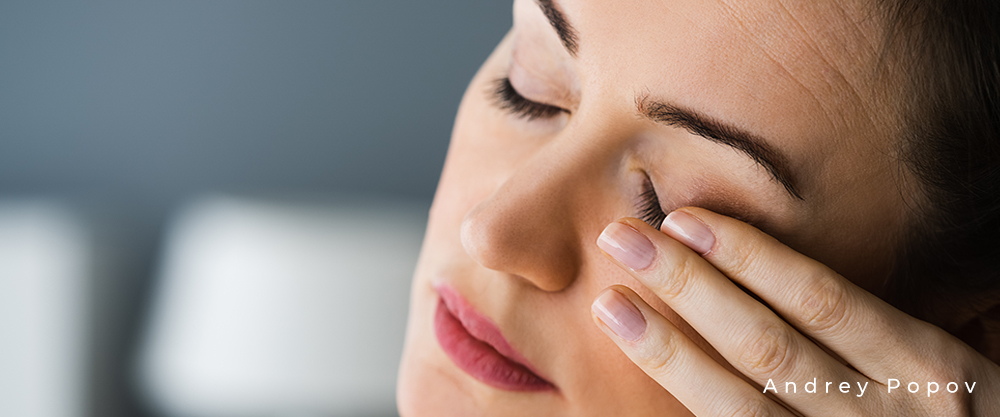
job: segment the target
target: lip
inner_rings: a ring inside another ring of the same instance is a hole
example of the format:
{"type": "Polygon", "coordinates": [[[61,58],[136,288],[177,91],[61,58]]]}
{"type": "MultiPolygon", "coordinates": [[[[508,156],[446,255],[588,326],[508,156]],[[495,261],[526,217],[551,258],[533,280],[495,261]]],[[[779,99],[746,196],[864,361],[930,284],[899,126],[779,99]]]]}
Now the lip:
{"type": "Polygon", "coordinates": [[[539,376],[532,368],[528,361],[509,344],[495,324],[487,317],[476,311],[461,295],[457,290],[445,284],[438,284],[433,287],[440,296],[434,319],[435,334],[441,347],[449,358],[461,369],[476,379],[495,388],[511,391],[547,391],[555,389],[554,385],[539,376]]]}

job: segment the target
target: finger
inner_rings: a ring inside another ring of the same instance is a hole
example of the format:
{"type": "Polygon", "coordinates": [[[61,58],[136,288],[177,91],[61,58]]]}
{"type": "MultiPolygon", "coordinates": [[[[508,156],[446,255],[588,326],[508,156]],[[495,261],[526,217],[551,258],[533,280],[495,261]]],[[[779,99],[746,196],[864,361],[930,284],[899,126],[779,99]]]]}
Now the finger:
{"type": "Polygon", "coordinates": [[[766,416],[783,416],[792,414],[745,381],[723,368],[671,323],[647,304],[637,294],[625,287],[617,286],[605,291],[596,298],[592,306],[592,316],[597,324],[619,347],[623,352],[647,374],[669,392],[694,414],[700,416],[739,415],[766,416]]]}
{"type": "Polygon", "coordinates": [[[831,349],[865,375],[884,382],[906,363],[888,364],[885,352],[896,351],[900,345],[913,345],[932,336],[930,326],[907,315],[852,283],[824,265],[791,249],[770,236],[743,222],[702,209],[689,207],[674,211],[667,218],[662,229],[665,233],[701,253],[717,269],[759,297],[796,328],[831,349]]]}
{"type": "MultiPolygon", "coordinates": [[[[636,278],[650,289],[687,322],[738,370],[762,386],[792,382],[803,384],[816,378],[817,382],[848,382],[869,388],[868,379],[840,363],[789,325],[765,306],[744,292],[718,270],[686,246],[637,219],[628,218],[609,225],[602,234],[598,245],[636,278]]],[[[875,395],[858,398],[841,395],[825,395],[803,396],[796,391],[789,392],[776,390],[779,398],[806,413],[820,413],[864,407],[875,395]]],[[[824,394],[832,394],[828,388],[824,394]]]]}

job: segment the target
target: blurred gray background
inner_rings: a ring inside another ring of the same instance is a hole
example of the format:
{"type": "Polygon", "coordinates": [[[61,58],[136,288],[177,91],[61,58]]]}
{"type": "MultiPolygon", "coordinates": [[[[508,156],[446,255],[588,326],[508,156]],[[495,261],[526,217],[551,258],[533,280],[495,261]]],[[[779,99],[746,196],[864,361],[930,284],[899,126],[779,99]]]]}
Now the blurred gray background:
{"type": "Polygon", "coordinates": [[[510,26],[510,1],[501,1],[277,0],[125,1],[4,1],[0,2],[0,199],[47,199],[69,206],[92,226],[97,282],[89,291],[86,415],[105,417],[153,415],[138,394],[129,367],[146,310],[165,225],[178,206],[200,195],[224,193],[325,197],[372,195],[408,199],[429,204],[445,154],[452,122],[460,97],[475,71],[510,26]]]}

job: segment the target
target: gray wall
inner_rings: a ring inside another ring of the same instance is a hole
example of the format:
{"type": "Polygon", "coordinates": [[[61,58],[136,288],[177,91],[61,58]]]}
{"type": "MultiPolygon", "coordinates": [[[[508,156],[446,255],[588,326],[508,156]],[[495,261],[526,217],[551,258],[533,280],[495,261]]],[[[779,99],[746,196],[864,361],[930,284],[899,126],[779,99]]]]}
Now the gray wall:
{"type": "Polygon", "coordinates": [[[380,194],[429,201],[437,181],[457,104],[469,79],[510,25],[510,1],[466,1],[338,0],[56,1],[0,0],[0,199],[45,195],[78,207],[95,229],[95,252],[102,254],[94,290],[88,415],[101,417],[134,416],[146,414],[130,383],[128,364],[143,316],[164,222],[179,204],[201,193],[280,193],[313,195],[380,194]]]}
{"type": "Polygon", "coordinates": [[[0,193],[99,193],[165,201],[204,191],[279,189],[392,193],[427,198],[432,193],[443,158],[452,121],[460,95],[475,70],[510,25],[509,1],[281,1],[227,0],[167,1],[9,1],[0,4],[0,193]]]}

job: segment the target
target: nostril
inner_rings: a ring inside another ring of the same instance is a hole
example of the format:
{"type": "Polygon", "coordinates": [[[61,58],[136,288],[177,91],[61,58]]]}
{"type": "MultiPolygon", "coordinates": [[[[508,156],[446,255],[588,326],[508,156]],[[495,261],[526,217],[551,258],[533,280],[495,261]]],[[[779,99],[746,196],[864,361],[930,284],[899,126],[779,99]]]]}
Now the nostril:
{"type": "Polygon", "coordinates": [[[467,254],[476,262],[486,268],[504,273],[511,277],[518,277],[544,291],[560,291],[571,283],[577,272],[577,262],[568,239],[560,232],[544,225],[521,221],[510,213],[495,211],[487,208],[472,211],[464,219],[460,229],[460,240],[467,254]]]}
{"type": "Polygon", "coordinates": [[[520,277],[543,291],[559,291],[573,282],[577,270],[579,242],[576,235],[575,224],[567,209],[569,199],[564,188],[559,188],[563,183],[551,175],[533,174],[529,173],[510,179],[489,197],[472,208],[463,219],[459,233],[464,250],[473,260],[485,268],[504,273],[511,277],[520,277]]]}

